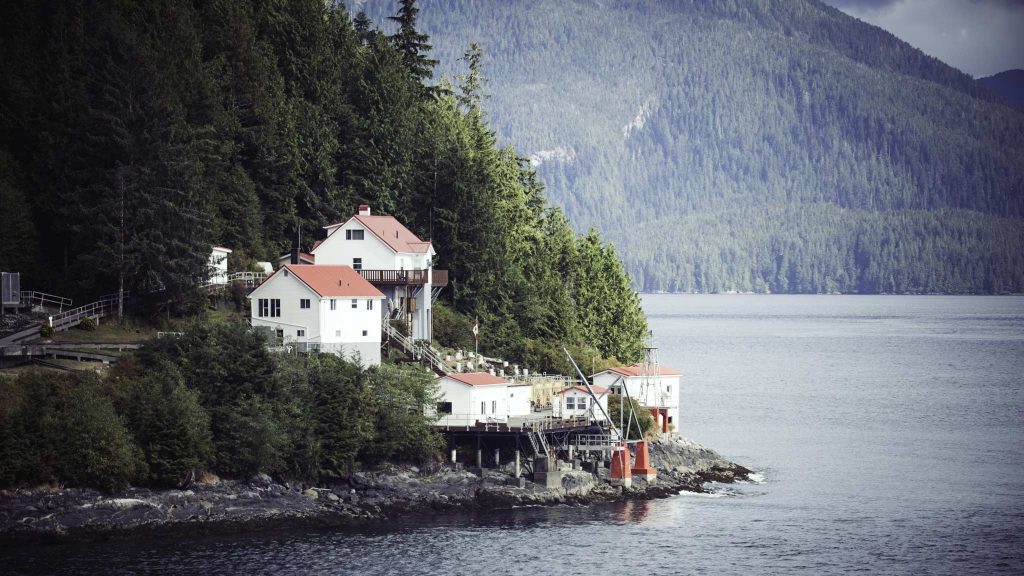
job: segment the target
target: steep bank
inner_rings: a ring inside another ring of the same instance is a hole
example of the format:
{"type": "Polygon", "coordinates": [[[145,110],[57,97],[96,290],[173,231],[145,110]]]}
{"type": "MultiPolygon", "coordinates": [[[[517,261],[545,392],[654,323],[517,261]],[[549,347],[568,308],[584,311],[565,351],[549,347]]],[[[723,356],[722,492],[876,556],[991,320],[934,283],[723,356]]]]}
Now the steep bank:
{"type": "Polygon", "coordinates": [[[0,493],[0,541],[1,545],[93,541],[112,539],[242,532],[297,527],[322,527],[357,524],[360,520],[456,510],[499,509],[531,505],[581,504],[622,499],[649,499],[669,496],[684,491],[703,492],[706,481],[730,482],[745,478],[750,471],[687,439],[653,443],[650,456],[660,475],[655,484],[636,479],[632,488],[621,490],[598,480],[586,471],[566,471],[560,488],[548,489],[528,481],[522,486],[505,470],[486,470],[482,476],[447,468],[429,472],[410,466],[388,465],[354,474],[347,483],[318,487],[276,483],[264,474],[247,481],[228,481],[195,485],[186,490],[156,490],[133,488],[110,495],[87,489],[43,490],[19,490],[0,493]]]}

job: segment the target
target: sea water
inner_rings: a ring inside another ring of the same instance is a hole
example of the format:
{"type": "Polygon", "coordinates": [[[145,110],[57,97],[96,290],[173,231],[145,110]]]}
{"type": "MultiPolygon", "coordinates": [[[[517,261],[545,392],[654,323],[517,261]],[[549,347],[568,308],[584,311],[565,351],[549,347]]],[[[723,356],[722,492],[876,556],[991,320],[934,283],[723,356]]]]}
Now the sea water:
{"type": "Polygon", "coordinates": [[[1024,297],[651,295],[643,298],[661,363],[683,372],[679,432],[756,471],[753,483],[711,486],[711,494],[686,494],[662,500],[581,507],[532,508],[377,522],[356,530],[285,531],[242,536],[2,550],[9,558],[0,568],[18,573],[343,574],[872,574],[1024,574],[1024,297]]]}

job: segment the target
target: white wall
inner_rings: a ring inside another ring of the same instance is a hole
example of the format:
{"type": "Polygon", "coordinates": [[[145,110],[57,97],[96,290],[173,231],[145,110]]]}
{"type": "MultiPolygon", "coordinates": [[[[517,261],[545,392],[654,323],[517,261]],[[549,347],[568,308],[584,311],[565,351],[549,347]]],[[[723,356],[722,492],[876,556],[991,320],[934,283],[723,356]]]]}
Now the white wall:
{"type": "Polygon", "coordinates": [[[251,294],[250,307],[253,326],[268,326],[274,331],[283,330],[286,343],[307,342],[320,345],[322,350],[336,353],[346,357],[357,355],[364,366],[379,366],[381,359],[380,351],[382,335],[380,309],[384,304],[382,298],[356,298],[357,308],[351,308],[352,298],[336,298],[336,310],[330,311],[330,298],[322,298],[286,270],[281,270],[260,286],[258,290],[251,294]],[[281,299],[281,317],[259,317],[258,300],[263,299],[281,299]],[[300,299],[310,299],[310,309],[300,308],[300,299]],[[304,338],[297,335],[298,329],[306,330],[304,338]],[[367,309],[367,301],[373,301],[373,309],[367,309]]]}
{"type": "MultiPolygon", "coordinates": [[[[626,377],[622,379],[626,386],[630,395],[642,405],[647,406],[662,406],[668,408],[669,418],[678,431],[679,422],[680,375],[663,375],[656,377],[650,377],[651,385],[645,392],[642,385],[644,378],[639,376],[633,377],[626,377]]],[[[594,376],[594,385],[605,387],[610,387],[621,377],[617,374],[610,372],[606,372],[594,376]]]]}
{"type": "Polygon", "coordinates": [[[472,425],[479,421],[507,421],[508,413],[508,386],[504,384],[499,384],[480,386],[471,386],[447,377],[441,377],[439,381],[440,401],[452,402],[452,414],[443,417],[438,420],[438,424],[459,426],[472,425]],[[481,412],[481,402],[485,403],[486,412],[481,412]]]}
{"type": "Polygon", "coordinates": [[[528,384],[523,385],[512,385],[508,386],[508,416],[521,416],[528,415],[532,412],[531,405],[532,387],[528,384]]]}
{"type": "Polygon", "coordinates": [[[211,252],[208,264],[209,266],[209,277],[208,281],[212,283],[226,283],[228,271],[228,252],[215,247],[211,252]]]}
{"type": "Polygon", "coordinates": [[[599,396],[598,399],[599,404],[604,407],[604,412],[593,403],[593,399],[589,393],[582,391],[574,389],[553,396],[552,401],[553,415],[561,418],[584,417],[590,418],[601,421],[605,420],[604,414],[607,410],[607,393],[599,396]],[[566,398],[572,398],[574,408],[568,410],[566,398]],[[586,408],[582,409],[578,408],[580,400],[586,399],[586,408]]]}
{"type": "MultiPolygon", "coordinates": [[[[362,258],[362,269],[399,269],[396,253],[371,231],[363,227],[355,218],[349,220],[346,224],[335,229],[315,250],[316,264],[321,265],[325,264],[330,265],[334,264],[353,266],[353,258],[362,258]],[[364,240],[346,240],[346,230],[364,230],[364,240]]],[[[405,269],[413,269],[412,265],[407,265],[405,269]]]]}
{"type": "Polygon", "coordinates": [[[252,326],[269,326],[273,331],[282,330],[286,344],[301,341],[319,341],[319,331],[320,331],[318,305],[319,295],[284,269],[267,280],[255,291],[250,296],[252,326]],[[280,299],[281,313],[279,317],[259,317],[259,299],[280,299]],[[310,299],[310,309],[300,309],[300,299],[310,299]],[[299,337],[296,332],[301,329],[305,330],[305,337],[299,337]]]}

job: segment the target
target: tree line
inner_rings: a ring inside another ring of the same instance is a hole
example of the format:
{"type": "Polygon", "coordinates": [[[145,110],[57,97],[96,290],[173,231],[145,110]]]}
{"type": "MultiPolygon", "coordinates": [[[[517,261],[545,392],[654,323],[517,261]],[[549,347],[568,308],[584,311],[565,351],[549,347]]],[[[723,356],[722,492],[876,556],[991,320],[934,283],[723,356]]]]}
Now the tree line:
{"type": "Polygon", "coordinates": [[[455,63],[458,78],[436,80],[429,36],[418,26],[419,8],[414,0],[393,4],[387,34],[362,14],[350,15],[341,4],[309,0],[118,1],[114,0],[12,1],[0,7],[5,42],[0,45],[0,168],[0,201],[0,267],[24,272],[23,284],[83,299],[128,288],[146,315],[195,311],[194,284],[204,273],[211,243],[233,247],[232,266],[276,258],[301,237],[304,250],[322,233],[321,227],[352,213],[358,204],[370,204],[376,213],[394,215],[421,237],[433,239],[439,253],[435,266],[450,269],[451,286],[443,296],[468,332],[470,319],[480,318],[482,350],[522,358],[557,341],[595,348],[602,356],[628,361],[637,359],[647,327],[628,276],[611,246],[594,234],[576,234],[562,211],[548,204],[538,175],[513,147],[499,144],[485,111],[488,94],[481,49],[467,42],[455,63]]]}

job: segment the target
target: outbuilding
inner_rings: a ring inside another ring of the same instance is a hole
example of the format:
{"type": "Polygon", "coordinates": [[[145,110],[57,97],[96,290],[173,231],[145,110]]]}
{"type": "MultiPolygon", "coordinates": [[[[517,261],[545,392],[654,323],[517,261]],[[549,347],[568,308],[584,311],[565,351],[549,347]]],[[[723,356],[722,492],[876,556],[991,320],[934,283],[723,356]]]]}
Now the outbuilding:
{"type": "Polygon", "coordinates": [[[552,396],[552,415],[559,418],[587,418],[593,421],[605,421],[608,408],[608,389],[600,386],[591,386],[594,396],[583,386],[573,386],[559,391],[552,396]]]}
{"type": "MultiPolygon", "coordinates": [[[[438,403],[436,412],[439,425],[456,426],[471,426],[478,422],[507,422],[510,408],[510,382],[502,377],[483,372],[449,373],[438,378],[438,385],[441,398],[438,403]]],[[[528,398],[529,394],[528,389],[523,395],[528,398]]]]}
{"type": "Polygon", "coordinates": [[[665,366],[651,363],[611,368],[597,373],[592,376],[593,385],[609,388],[612,393],[622,394],[626,393],[650,411],[656,422],[663,432],[669,432],[670,426],[678,426],[680,385],[681,373],[665,366]]]}

